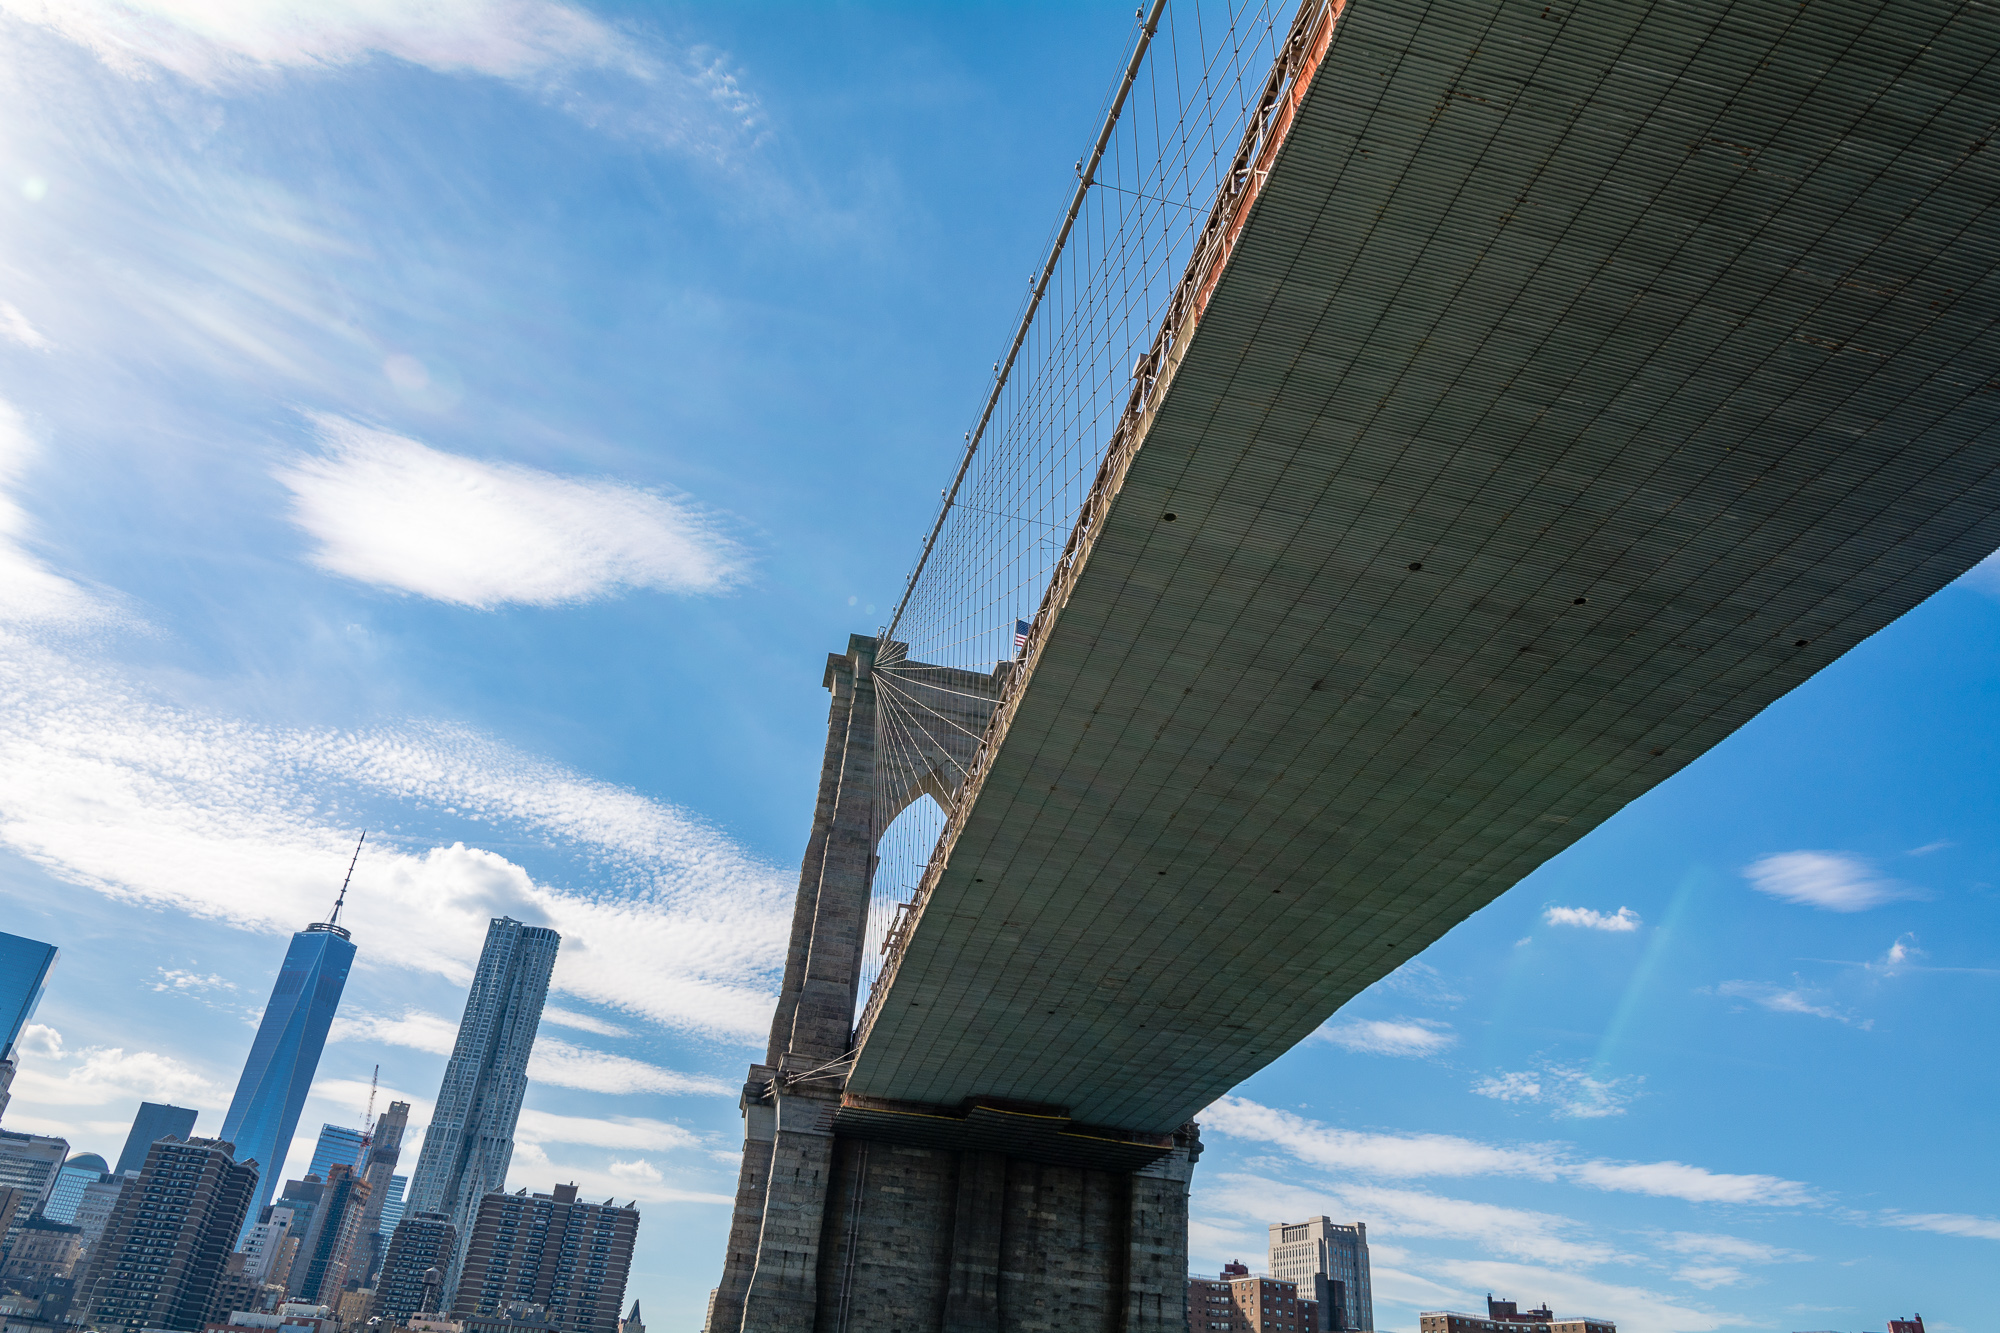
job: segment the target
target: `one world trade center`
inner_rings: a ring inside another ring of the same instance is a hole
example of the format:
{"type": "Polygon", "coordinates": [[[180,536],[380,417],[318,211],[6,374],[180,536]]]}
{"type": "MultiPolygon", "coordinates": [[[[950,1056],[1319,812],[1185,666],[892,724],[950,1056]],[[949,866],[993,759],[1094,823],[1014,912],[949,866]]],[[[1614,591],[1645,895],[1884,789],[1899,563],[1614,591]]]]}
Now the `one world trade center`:
{"type": "Polygon", "coordinates": [[[271,1202],[356,952],[348,930],[337,923],[346,885],[328,921],[311,924],[293,936],[221,1130],[221,1137],[234,1145],[237,1162],[256,1161],[259,1174],[258,1192],[244,1222],[244,1231],[256,1223],[262,1206],[271,1202]]]}

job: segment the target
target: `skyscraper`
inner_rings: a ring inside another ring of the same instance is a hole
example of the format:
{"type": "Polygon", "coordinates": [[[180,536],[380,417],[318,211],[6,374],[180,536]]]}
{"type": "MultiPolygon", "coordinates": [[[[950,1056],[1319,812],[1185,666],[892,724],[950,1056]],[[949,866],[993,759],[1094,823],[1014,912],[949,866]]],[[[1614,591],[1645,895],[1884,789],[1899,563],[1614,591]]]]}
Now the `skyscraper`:
{"type": "Polygon", "coordinates": [[[369,1136],[363,1130],[323,1123],[308,1170],[309,1174],[318,1176],[323,1180],[329,1179],[329,1168],[337,1163],[355,1167],[358,1174],[362,1155],[369,1136]]]}
{"type": "Polygon", "coordinates": [[[334,1305],[349,1275],[366,1207],[368,1187],[349,1164],[337,1163],[330,1168],[318,1206],[303,1237],[288,1285],[295,1298],[314,1304],[334,1305]]]}
{"type": "Polygon", "coordinates": [[[1339,1225],[1322,1216],[1297,1224],[1272,1224],[1269,1228],[1269,1269],[1274,1277],[1296,1283],[1301,1294],[1319,1301],[1319,1329],[1373,1331],[1372,1285],[1365,1223],[1339,1225]]]}
{"type": "Polygon", "coordinates": [[[16,1066],[16,1044],[39,1004],[49,974],[60,953],[54,946],[0,931],[0,1116],[4,1114],[10,1095],[9,1091],[16,1066]]]}
{"type": "Polygon", "coordinates": [[[464,1253],[462,1275],[452,1307],[453,1319],[469,1323],[502,1316],[510,1303],[525,1302],[546,1308],[548,1326],[557,1333],[616,1333],[639,1220],[636,1207],[578,1202],[576,1185],[556,1185],[551,1194],[491,1193],[482,1198],[464,1253]]]}
{"type": "Polygon", "coordinates": [[[235,1144],[240,1161],[257,1163],[259,1170],[259,1192],[249,1217],[272,1198],[355,954],[348,931],[336,923],[342,905],[337,902],[329,921],[310,925],[292,938],[222,1128],[222,1138],[235,1144]]]}
{"type": "Polygon", "coordinates": [[[139,1176],[124,1187],[100,1242],[93,1247],[74,1311],[83,1325],[107,1333],[125,1333],[142,1328],[193,1329],[201,1328],[258,1184],[254,1167],[235,1161],[234,1146],[222,1140],[167,1138],[154,1142],[139,1176]]]}
{"type": "Polygon", "coordinates": [[[458,1267],[483,1195],[503,1189],[513,1150],[513,1137],[527,1083],[526,1071],[560,941],[559,933],[503,917],[491,921],[456,1040],[424,1141],[410,1190],[409,1211],[442,1214],[454,1227],[458,1248],[452,1264],[444,1265],[446,1297],[456,1289],[458,1267]]]}
{"type": "Polygon", "coordinates": [[[139,1171],[143,1166],[152,1142],[170,1135],[185,1140],[191,1136],[197,1117],[195,1109],[141,1101],[114,1171],[119,1176],[139,1171]]]}
{"type": "Polygon", "coordinates": [[[404,1178],[394,1174],[407,1125],[410,1104],[396,1100],[373,1125],[368,1136],[366,1151],[359,1168],[370,1189],[362,1225],[362,1238],[357,1250],[358,1271],[367,1286],[379,1267],[396,1222],[401,1216],[404,1178]],[[394,1214],[385,1211],[394,1205],[394,1214]]]}

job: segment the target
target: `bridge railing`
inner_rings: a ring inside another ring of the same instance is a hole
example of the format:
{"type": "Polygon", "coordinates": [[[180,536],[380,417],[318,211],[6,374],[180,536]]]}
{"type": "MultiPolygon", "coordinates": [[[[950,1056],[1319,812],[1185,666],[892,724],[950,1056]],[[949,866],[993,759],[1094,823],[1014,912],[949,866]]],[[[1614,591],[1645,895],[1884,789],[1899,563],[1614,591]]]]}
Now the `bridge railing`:
{"type": "MultiPolygon", "coordinates": [[[[1051,331],[1042,361],[1030,363],[1030,374],[1050,382],[1027,388],[987,453],[988,465],[964,500],[957,496],[984,442],[982,436],[1006,385],[998,385],[981,419],[981,435],[968,432],[966,453],[906,591],[880,641],[897,649],[876,664],[879,672],[924,671],[1006,643],[1010,663],[991,720],[951,791],[940,833],[890,838],[881,849],[877,880],[896,901],[878,892],[882,938],[871,953],[866,1004],[856,1020],[856,1045],[864,1040],[894,979],[896,967],[1033,672],[1037,651],[1053,627],[1239,238],[1299,106],[1331,42],[1344,0],[1307,0],[1280,36],[1271,10],[1251,16],[1273,34],[1271,58],[1261,80],[1248,80],[1233,152],[1215,151],[1209,164],[1210,194],[1198,228],[1189,225],[1178,280],[1143,302],[1151,335],[1124,382],[1097,416],[1112,423],[1100,449],[1089,450],[1089,481],[1068,516],[1066,540],[1044,563],[985,536],[994,519],[1055,527],[1055,519],[1034,516],[1064,502],[1058,465],[1077,461],[1094,441],[1075,386],[1086,383],[1101,393],[1107,356],[1133,319],[1105,317],[1109,250],[1098,236],[1094,283],[1050,322],[1067,321],[1067,331],[1051,331]],[[1003,630],[984,624],[1024,589],[1004,585],[1005,573],[1035,575],[1036,607],[1023,634],[1010,611],[1003,630]],[[978,577],[981,556],[1000,559],[1003,575],[978,577]],[[1080,365],[1061,367],[1046,355],[1066,347],[1080,365]],[[981,516],[954,535],[955,510],[981,516]],[[954,594],[951,578],[967,578],[972,592],[954,594]],[[1085,347],[1080,335],[1094,329],[1101,340],[1085,347]],[[1058,409],[1068,400],[1076,414],[1066,419],[1058,409]]],[[[898,708],[893,690],[881,691],[882,745],[891,748],[932,722],[898,708]]],[[[1218,134],[1213,76],[1205,76],[1186,97],[1208,99],[1204,108],[1183,103],[1180,123],[1204,114],[1210,139],[1218,134]]],[[[1081,200],[1094,188],[1149,198],[1163,210],[1172,200],[1089,179],[1079,162],[1081,200]]],[[[1194,165],[1186,156],[1164,175],[1190,189],[1194,165]]],[[[1240,63],[1242,10],[1232,11],[1231,59],[1240,63]]],[[[1038,310],[1027,310],[1013,350],[1031,342],[1038,310]]],[[[1063,267],[1060,250],[1044,265],[1042,287],[1063,267]]],[[[1175,47],[1163,70],[1177,74],[1184,55],[1175,47]]],[[[1116,103],[1099,145],[1116,138],[1116,103]]],[[[1143,229],[1151,214],[1129,210],[1127,221],[1143,229]]],[[[1159,262],[1140,237],[1142,267],[1159,262]]],[[[1119,94],[1134,90],[1133,60],[1119,94]]],[[[1156,66],[1150,89],[1156,95],[1164,72],[1156,66]]],[[[1156,0],[1154,18],[1169,6],[1156,0]]]]}

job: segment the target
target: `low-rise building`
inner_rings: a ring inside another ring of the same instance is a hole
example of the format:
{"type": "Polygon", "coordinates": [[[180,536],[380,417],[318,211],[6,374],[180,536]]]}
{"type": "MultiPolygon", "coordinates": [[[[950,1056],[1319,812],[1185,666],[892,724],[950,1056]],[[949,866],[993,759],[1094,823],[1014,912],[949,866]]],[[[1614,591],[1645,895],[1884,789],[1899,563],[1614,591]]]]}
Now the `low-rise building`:
{"type": "Polygon", "coordinates": [[[1429,1311],[1420,1313],[1420,1333],[1617,1333],[1613,1320],[1593,1316],[1555,1315],[1547,1306],[1521,1311],[1516,1302],[1495,1300],[1489,1293],[1486,1315],[1455,1311],[1429,1311]]]}
{"type": "Polygon", "coordinates": [[[1244,1264],[1232,1261],[1215,1280],[1190,1276],[1186,1287],[1187,1326],[1191,1333],[1310,1333],[1319,1328],[1320,1306],[1310,1298],[1300,1299],[1297,1283],[1252,1275],[1244,1264]]]}
{"type": "Polygon", "coordinates": [[[204,1325],[202,1333],[271,1333],[276,1330],[286,1333],[337,1333],[337,1321],[328,1306],[299,1302],[285,1302],[272,1312],[239,1310],[231,1312],[225,1320],[212,1321],[204,1325]]]}
{"type": "Polygon", "coordinates": [[[44,1216],[33,1216],[22,1222],[14,1229],[12,1244],[0,1269],[0,1277],[27,1279],[72,1277],[82,1251],[81,1228],[51,1220],[44,1216]]]}

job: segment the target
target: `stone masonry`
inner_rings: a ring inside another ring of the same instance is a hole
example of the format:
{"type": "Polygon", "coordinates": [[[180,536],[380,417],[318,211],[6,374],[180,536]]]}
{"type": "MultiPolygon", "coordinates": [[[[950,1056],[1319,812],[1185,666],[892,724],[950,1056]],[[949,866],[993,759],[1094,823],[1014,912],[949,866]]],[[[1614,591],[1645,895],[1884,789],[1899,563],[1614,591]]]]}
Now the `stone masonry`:
{"type": "Polygon", "coordinates": [[[1201,1146],[1193,1127],[1157,1144],[1114,1146],[1103,1163],[1077,1156],[1077,1148],[1039,1148],[1032,1133],[991,1128],[995,1122],[1066,1126],[1058,1108],[885,1108],[839,1129],[877,839],[903,807],[927,794],[947,802],[1012,664],[987,674],[906,662],[893,644],[878,668],[876,640],[854,636],[846,653],[829,657],[824,683],[832,697],[821,779],[767,1061],[751,1067],[743,1090],[744,1154],[721,1283],[711,1298],[707,1333],[944,1333],[1159,1333],[1182,1329],[1188,1181],[1201,1146]],[[926,714],[950,719],[921,728],[926,714]]]}

